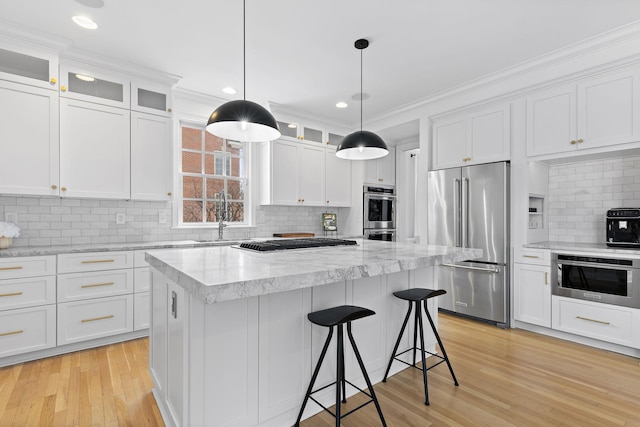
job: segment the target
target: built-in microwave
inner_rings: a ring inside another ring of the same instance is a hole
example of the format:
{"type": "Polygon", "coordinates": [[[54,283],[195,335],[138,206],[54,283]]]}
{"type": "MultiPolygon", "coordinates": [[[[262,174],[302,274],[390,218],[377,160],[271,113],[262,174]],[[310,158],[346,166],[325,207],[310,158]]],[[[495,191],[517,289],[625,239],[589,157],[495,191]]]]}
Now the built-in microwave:
{"type": "Polygon", "coordinates": [[[363,209],[364,216],[363,221],[363,229],[395,229],[395,207],[396,202],[395,189],[392,187],[380,187],[364,186],[363,200],[364,204],[363,209]]]}
{"type": "Polygon", "coordinates": [[[640,247],[640,208],[616,208],[607,211],[606,220],[606,242],[607,246],[616,247],[627,247],[631,248],[640,247]]]}
{"type": "Polygon", "coordinates": [[[640,308],[640,259],[622,258],[613,258],[564,254],[552,254],[552,294],[555,295],[635,308],[640,308]]]}

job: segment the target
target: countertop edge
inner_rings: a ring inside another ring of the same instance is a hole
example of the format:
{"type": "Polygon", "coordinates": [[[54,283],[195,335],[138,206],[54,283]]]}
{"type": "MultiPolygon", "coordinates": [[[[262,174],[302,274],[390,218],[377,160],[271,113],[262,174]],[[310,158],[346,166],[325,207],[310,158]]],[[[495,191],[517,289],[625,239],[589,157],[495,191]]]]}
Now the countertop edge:
{"type": "Polygon", "coordinates": [[[543,249],[558,252],[565,252],[569,251],[580,252],[601,253],[632,256],[636,257],[640,257],[640,248],[631,249],[625,248],[609,247],[604,243],[600,244],[594,243],[578,243],[568,242],[546,241],[541,242],[535,242],[522,245],[523,248],[538,249],[543,249]]]}

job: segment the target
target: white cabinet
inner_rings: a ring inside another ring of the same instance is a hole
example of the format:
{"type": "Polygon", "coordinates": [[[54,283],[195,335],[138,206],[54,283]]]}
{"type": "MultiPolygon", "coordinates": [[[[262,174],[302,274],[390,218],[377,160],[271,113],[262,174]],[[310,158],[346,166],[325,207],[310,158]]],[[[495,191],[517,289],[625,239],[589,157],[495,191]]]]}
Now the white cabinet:
{"type": "Polygon", "coordinates": [[[107,72],[98,68],[75,62],[65,62],[60,65],[60,96],[63,97],[120,108],[130,109],[130,83],[128,77],[122,74],[107,72]]]}
{"type": "Polygon", "coordinates": [[[365,172],[364,183],[375,184],[395,185],[395,148],[390,147],[389,152],[386,156],[377,159],[365,161],[365,172]]]}
{"type": "Polygon", "coordinates": [[[3,48],[0,48],[0,79],[39,87],[47,89],[52,89],[57,91],[58,69],[58,58],[56,54],[38,49],[34,49],[23,46],[13,46],[3,42],[3,48]]]}
{"type": "Polygon", "coordinates": [[[640,310],[636,309],[556,296],[553,296],[553,328],[558,330],[635,348],[640,348],[640,310]]]}
{"type": "Polygon", "coordinates": [[[296,140],[305,141],[313,143],[324,143],[326,139],[327,141],[329,136],[325,137],[326,132],[321,129],[317,126],[311,126],[307,124],[277,121],[282,135],[282,139],[292,141],[296,140]]]}
{"type": "Polygon", "coordinates": [[[4,160],[0,172],[0,193],[9,194],[50,195],[58,195],[59,177],[59,120],[58,93],[54,91],[0,80],[0,138],[2,142],[2,156],[4,160]]]}
{"type": "Polygon", "coordinates": [[[0,358],[40,350],[56,347],[56,316],[55,295],[56,289],[55,270],[55,256],[32,257],[0,259],[0,358]]]}
{"type": "Polygon", "coordinates": [[[170,117],[172,110],[171,88],[166,85],[157,84],[150,82],[135,80],[131,80],[131,110],[139,112],[170,117]]]}
{"type": "Polygon", "coordinates": [[[336,147],[328,146],[325,151],[325,192],[326,206],[331,207],[351,207],[351,161],[339,158],[335,155],[336,147]]]}
{"type": "Polygon", "coordinates": [[[71,99],[60,99],[60,187],[62,197],[90,197],[108,199],[130,199],[130,114],[128,110],[71,99]]]}
{"type": "Polygon", "coordinates": [[[302,142],[294,142],[280,139],[276,141],[261,144],[262,169],[261,204],[320,206],[325,206],[324,192],[325,170],[325,146],[302,142]]]}
{"type": "Polygon", "coordinates": [[[514,277],[514,319],[520,321],[551,328],[551,295],[550,272],[550,251],[546,250],[525,249],[515,248],[514,277]]]}
{"type": "Polygon", "coordinates": [[[171,118],[132,111],[131,120],[131,199],[138,200],[170,200],[171,196],[172,176],[171,149],[171,118]]]}
{"type": "Polygon", "coordinates": [[[535,93],[527,98],[527,156],[554,154],[585,149],[611,146],[640,140],[640,89],[639,70],[628,70],[617,73],[610,73],[597,77],[588,78],[575,83],[557,87],[535,93]]]}
{"type": "Polygon", "coordinates": [[[510,104],[503,104],[436,119],[433,124],[433,170],[439,169],[506,160],[510,159],[510,104]]]}

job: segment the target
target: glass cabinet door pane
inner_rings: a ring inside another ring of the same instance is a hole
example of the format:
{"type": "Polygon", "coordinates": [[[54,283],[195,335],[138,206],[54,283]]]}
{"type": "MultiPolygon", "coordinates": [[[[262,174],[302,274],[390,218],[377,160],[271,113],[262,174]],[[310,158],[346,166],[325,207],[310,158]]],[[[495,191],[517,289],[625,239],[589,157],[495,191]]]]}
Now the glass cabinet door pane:
{"type": "Polygon", "coordinates": [[[27,55],[10,51],[4,49],[0,49],[0,72],[3,72],[29,78],[47,82],[49,81],[49,62],[48,60],[27,55]]]}
{"type": "Polygon", "coordinates": [[[322,131],[320,130],[315,129],[307,127],[304,127],[304,140],[316,142],[322,142],[322,131]]]}
{"type": "Polygon", "coordinates": [[[297,138],[297,126],[294,124],[283,122],[277,121],[282,136],[292,137],[293,138],[297,138]]]}
{"type": "Polygon", "coordinates": [[[70,72],[68,74],[68,90],[72,92],[119,102],[123,102],[124,94],[124,84],[98,79],[92,76],[70,72]]]}
{"type": "Polygon", "coordinates": [[[328,139],[329,145],[338,146],[340,143],[344,138],[344,136],[331,133],[328,134],[328,139]]]}
{"type": "Polygon", "coordinates": [[[161,111],[167,111],[167,98],[166,94],[151,91],[140,88],[137,89],[138,101],[138,106],[149,108],[161,111]]]}

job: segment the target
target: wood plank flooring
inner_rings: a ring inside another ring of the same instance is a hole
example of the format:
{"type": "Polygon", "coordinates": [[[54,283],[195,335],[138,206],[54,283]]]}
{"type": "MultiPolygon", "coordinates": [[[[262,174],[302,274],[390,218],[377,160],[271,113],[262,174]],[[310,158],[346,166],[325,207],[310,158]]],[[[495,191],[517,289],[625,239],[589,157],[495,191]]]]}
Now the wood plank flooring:
{"type": "MultiPolygon", "coordinates": [[[[423,404],[421,371],[408,369],[375,386],[388,426],[640,426],[640,359],[596,349],[520,330],[502,330],[490,325],[440,314],[441,334],[460,384],[455,388],[445,364],[429,371],[430,407],[423,404]]],[[[163,426],[162,420],[151,392],[152,384],[148,371],[148,339],[141,339],[22,364],[0,369],[0,426],[163,426]]],[[[345,427],[380,426],[374,406],[369,405],[342,420],[345,427]]],[[[302,427],[320,427],[336,425],[327,413],[321,413],[303,422],[302,427]]],[[[363,398],[349,398],[348,407],[356,406],[363,398]]]]}

